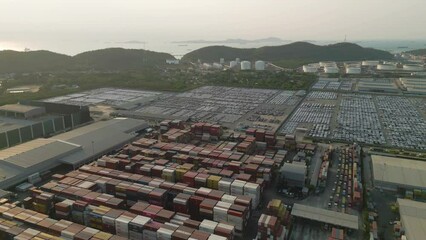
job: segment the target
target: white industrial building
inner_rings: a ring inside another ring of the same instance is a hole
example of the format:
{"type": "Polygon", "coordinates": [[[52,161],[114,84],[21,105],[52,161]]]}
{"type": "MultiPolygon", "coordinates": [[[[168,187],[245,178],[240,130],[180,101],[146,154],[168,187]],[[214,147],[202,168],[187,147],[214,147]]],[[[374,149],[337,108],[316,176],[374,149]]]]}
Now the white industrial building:
{"type": "Polygon", "coordinates": [[[424,71],[425,69],[423,65],[417,64],[404,64],[403,66],[403,70],[406,71],[424,71]]]}
{"type": "Polygon", "coordinates": [[[367,60],[366,61],[362,61],[362,66],[370,67],[374,67],[378,65],[379,65],[379,61],[367,60]]]}
{"type": "Polygon", "coordinates": [[[411,240],[421,240],[425,239],[426,233],[426,203],[413,201],[414,200],[403,199],[397,198],[397,202],[399,209],[401,225],[405,235],[406,239],[411,240]]]}
{"type": "Polygon", "coordinates": [[[357,63],[347,63],[349,64],[345,64],[346,72],[345,70],[346,74],[361,74],[361,64],[357,63]]]}
{"type": "Polygon", "coordinates": [[[75,168],[120,147],[125,144],[135,139],[137,131],[143,130],[148,127],[146,121],[124,118],[116,118],[111,120],[98,122],[46,139],[40,138],[6,149],[0,151],[0,188],[4,189],[15,185],[26,180],[29,175],[46,171],[64,164],[75,168]]]}
{"type": "Polygon", "coordinates": [[[377,65],[377,70],[386,71],[392,71],[397,70],[397,65],[393,63],[385,63],[377,65]]]}
{"type": "Polygon", "coordinates": [[[317,73],[319,68],[319,66],[311,64],[307,65],[303,65],[303,72],[308,73],[317,73]]]}
{"type": "Polygon", "coordinates": [[[325,66],[324,68],[324,72],[327,73],[332,74],[339,73],[339,68],[336,66],[325,66]]]}
{"type": "Polygon", "coordinates": [[[419,94],[426,94],[426,79],[416,78],[400,78],[399,80],[402,86],[406,89],[408,93],[419,94]]]}
{"type": "Polygon", "coordinates": [[[392,191],[398,191],[398,189],[412,190],[415,189],[422,190],[426,190],[426,162],[408,159],[376,155],[372,155],[374,185],[379,188],[392,191]]]}

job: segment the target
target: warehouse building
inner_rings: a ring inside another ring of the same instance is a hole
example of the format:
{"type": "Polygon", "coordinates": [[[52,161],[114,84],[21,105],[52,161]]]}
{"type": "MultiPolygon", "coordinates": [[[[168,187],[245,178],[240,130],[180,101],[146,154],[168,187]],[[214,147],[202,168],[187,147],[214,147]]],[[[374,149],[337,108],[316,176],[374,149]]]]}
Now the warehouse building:
{"type": "Polygon", "coordinates": [[[305,184],[307,172],[307,167],[304,162],[295,162],[291,163],[285,163],[281,169],[280,170],[281,179],[285,184],[288,187],[296,187],[301,188],[305,187],[305,184]]]}
{"type": "Polygon", "coordinates": [[[26,180],[27,177],[35,173],[43,172],[61,165],[65,164],[74,168],[114,150],[131,141],[137,136],[137,132],[148,127],[145,121],[140,120],[120,118],[94,123],[48,139],[37,139],[6,149],[0,151],[0,188],[4,189],[15,185],[26,180]]]}
{"type": "Polygon", "coordinates": [[[426,162],[408,159],[376,155],[372,155],[373,170],[374,180],[374,185],[379,188],[392,191],[400,191],[398,190],[407,191],[418,190],[422,191],[426,190],[426,162]]]}
{"type": "Polygon", "coordinates": [[[402,228],[405,233],[406,239],[411,240],[420,240],[425,239],[426,233],[426,203],[420,202],[405,199],[401,199],[397,198],[397,203],[399,207],[400,217],[402,228]]]}
{"type": "Polygon", "coordinates": [[[359,228],[359,220],[358,216],[329,210],[295,203],[293,206],[291,214],[296,217],[310,220],[322,223],[330,224],[336,226],[342,227],[347,229],[358,230],[359,228]]]}
{"type": "Polygon", "coordinates": [[[40,137],[48,137],[72,129],[90,121],[91,121],[89,110],[87,107],[83,107],[71,106],[63,104],[57,104],[29,101],[22,104],[11,104],[0,107],[0,149],[11,147],[40,137]]]}

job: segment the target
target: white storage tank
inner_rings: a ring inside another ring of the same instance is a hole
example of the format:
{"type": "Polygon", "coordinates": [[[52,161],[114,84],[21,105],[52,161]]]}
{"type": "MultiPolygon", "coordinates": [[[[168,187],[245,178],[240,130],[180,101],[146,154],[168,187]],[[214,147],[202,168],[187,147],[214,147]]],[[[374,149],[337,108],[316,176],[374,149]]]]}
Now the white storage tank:
{"type": "Polygon", "coordinates": [[[403,65],[403,70],[408,71],[423,71],[424,69],[423,65],[415,64],[407,64],[403,65]]]}
{"type": "Polygon", "coordinates": [[[311,65],[303,65],[303,72],[308,73],[316,73],[318,71],[318,67],[311,65]]]}
{"type": "Polygon", "coordinates": [[[361,69],[360,67],[352,66],[348,66],[346,69],[346,74],[361,74],[361,69]]]}
{"type": "Polygon", "coordinates": [[[247,61],[242,61],[241,64],[241,70],[250,70],[251,68],[251,62],[247,61]]]}
{"type": "Polygon", "coordinates": [[[379,61],[367,60],[366,61],[362,61],[362,66],[375,66],[379,65],[379,61]]]}
{"type": "Polygon", "coordinates": [[[336,62],[330,61],[324,61],[326,62],[321,62],[319,63],[321,67],[325,67],[330,66],[328,67],[333,66],[337,66],[336,62]]]}
{"type": "Polygon", "coordinates": [[[265,69],[265,62],[260,60],[258,61],[256,61],[255,64],[255,70],[260,71],[266,70],[265,69]]]}
{"type": "Polygon", "coordinates": [[[385,63],[377,65],[377,70],[388,71],[396,70],[397,69],[397,65],[396,64],[388,63],[385,63]]]}
{"type": "Polygon", "coordinates": [[[333,74],[335,73],[339,73],[339,68],[336,66],[327,66],[325,67],[324,68],[324,72],[327,73],[333,74]]]}
{"type": "Polygon", "coordinates": [[[230,68],[236,68],[237,66],[237,62],[235,61],[231,61],[230,64],[230,68]]]}

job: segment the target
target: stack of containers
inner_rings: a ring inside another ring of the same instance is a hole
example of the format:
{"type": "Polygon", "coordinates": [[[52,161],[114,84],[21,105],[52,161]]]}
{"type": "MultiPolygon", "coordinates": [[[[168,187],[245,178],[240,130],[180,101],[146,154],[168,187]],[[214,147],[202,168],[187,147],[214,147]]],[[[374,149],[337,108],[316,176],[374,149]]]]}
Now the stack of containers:
{"type": "Polygon", "coordinates": [[[247,182],[238,180],[234,180],[231,185],[230,193],[235,196],[244,195],[244,187],[247,182]]]}
{"type": "Polygon", "coordinates": [[[214,206],[213,213],[213,220],[219,222],[228,222],[228,211],[230,208],[232,204],[227,202],[220,201],[214,206]]]}
{"type": "Polygon", "coordinates": [[[74,201],[70,200],[65,200],[61,202],[55,204],[55,214],[58,219],[63,219],[70,220],[71,216],[71,212],[72,206],[74,203],[74,201]]]}
{"type": "Polygon", "coordinates": [[[54,195],[49,193],[43,193],[41,194],[36,196],[34,200],[33,205],[34,210],[40,213],[49,214],[52,208],[53,208],[54,200],[54,195]]]}
{"type": "Polygon", "coordinates": [[[258,184],[247,182],[244,186],[244,195],[251,197],[252,201],[252,205],[253,209],[256,209],[258,206],[260,202],[260,188],[259,184],[258,184]]]}
{"type": "Polygon", "coordinates": [[[179,193],[173,200],[174,211],[182,213],[187,214],[189,213],[188,208],[189,199],[191,196],[187,194],[181,193],[179,193]]]}
{"type": "Polygon", "coordinates": [[[152,221],[150,218],[143,216],[137,215],[134,219],[129,222],[128,228],[129,236],[128,234],[129,239],[134,240],[136,240],[143,239],[143,235],[144,225],[152,221]]]}
{"type": "Polygon", "coordinates": [[[176,180],[176,174],[175,169],[167,168],[163,170],[162,173],[161,177],[165,180],[169,182],[175,182],[176,180]]]}
{"type": "Polygon", "coordinates": [[[283,226],[279,224],[278,220],[276,217],[264,214],[262,214],[258,222],[258,228],[257,239],[262,239],[281,240],[285,240],[286,230],[283,226]]]}
{"type": "Polygon", "coordinates": [[[231,187],[232,181],[231,179],[223,178],[218,182],[218,190],[225,192],[227,194],[229,194],[231,191],[231,187]]]}
{"type": "Polygon", "coordinates": [[[116,218],[115,221],[115,227],[116,227],[115,231],[117,236],[128,238],[129,234],[129,225],[130,221],[137,215],[132,216],[128,214],[123,214],[116,218]]]}

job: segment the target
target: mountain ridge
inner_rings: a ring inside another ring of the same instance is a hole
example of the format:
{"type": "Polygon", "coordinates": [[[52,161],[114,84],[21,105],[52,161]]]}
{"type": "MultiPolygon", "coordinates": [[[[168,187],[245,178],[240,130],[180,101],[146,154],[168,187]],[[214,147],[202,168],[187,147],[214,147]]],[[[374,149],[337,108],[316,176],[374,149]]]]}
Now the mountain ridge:
{"type": "Polygon", "coordinates": [[[227,60],[238,58],[242,60],[262,60],[275,62],[293,60],[320,61],[346,61],[365,60],[392,59],[393,55],[385,51],[369,48],[364,48],[356,44],[350,43],[339,43],[322,46],[306,42],[295,42],[289,44],[278,46],[268,46],[257,48],[236,48],[224,46],[211,46],[195,50],[183,56],[182,60],[195,61],[199,59],[206,62],[217,61],[221,58],[225,58],[227,60]]]}

